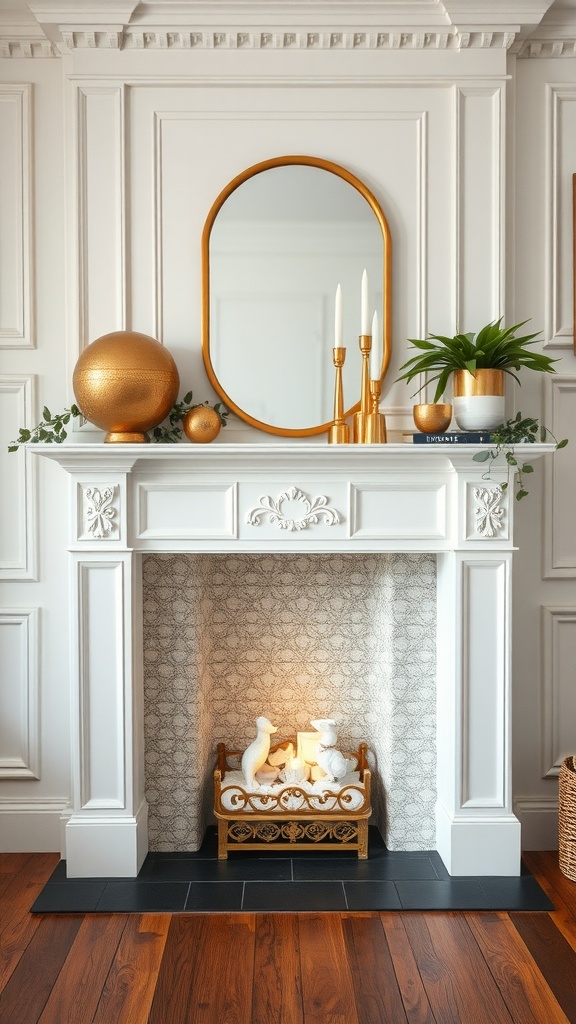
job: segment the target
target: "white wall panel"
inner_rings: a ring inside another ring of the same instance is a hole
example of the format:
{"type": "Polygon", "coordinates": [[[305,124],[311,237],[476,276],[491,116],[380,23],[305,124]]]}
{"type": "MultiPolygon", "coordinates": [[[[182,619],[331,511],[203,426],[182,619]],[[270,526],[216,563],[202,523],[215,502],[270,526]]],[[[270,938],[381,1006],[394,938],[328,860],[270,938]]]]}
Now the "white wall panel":
{"type": "Polygon", "coordinates": [[[503,315],[504,248],[503,197],[503,90],[498,87],[455,87],[455,117],[456,139],[455,153],[456,207],[455,228],[456,274],[455,281],[455,323],[458,330],[467,331],[476,330],[485,323],[503,315]]]}
{"type": "Polygon", "coordinates": [[[84,85],[77,92],[78,154],[78,251],[78,271],[79,275],[78,310],[80,349],[105,333],[125,329],[126,325],[124,154],[124,94],[122,86],[92,86],[84,85]]]}
{"type": "Polygon", "coordinates": [[[34,346],[31,281],[32,273],[31,226],[31,84],[16,85],[2,84],[0,88],[0,151],[2,155],[2,174],[0,178],[0,265],[2,272],[0,276],[0,348],[30,348],[34,346]]]}
{"type": "Polygon", "coordinates": [[[40,767],[39,760],[39,692],[38,669],[38,613],[36,609],[2,609],[0,613],[0,779],[38,779],[40,767]]]}
{"type": "Polygon", "coordinates": [[[542,691],[542,777],[557,776],[563,760],[567,755],[574,753],[574,723],[576,719],[576,688],[574,684],[576,672],[576,607],[542,607],[543,658],[542,691]]]}
{"type": "Polygon", "coordinates": [[[574,333],[574,280],[572,271],[573,213],[572,175],[576,170],[576,85],[549,85],[546,90],[548,129],[549,134],[547,147],[548,169],[546,184],[547,286],[546,343],[556,348],[572,348],[574,333]]]}
{"type": "Polygon", "coordinates": [[[7,451],[7,445],[18,437],[20,427],[30,428],[33,424],[34,377],[3,374],[0,378],[0,478],[2,482],[3,499],[0,503],[0,579],[35,579],[36,533],[35,483],[36,464],[32,456],[23,450],[11,453],[7,451]]]}
{"type": "Polygon", "coordinates": [[[565,438],[572,439],[568,446],[547,459],[544,516],[544,578],[565,577],[576,578],[576,533],[573,514],[567,516],[567,510],[573,511],[576,506],[576,446],[574,442],[574,424],[576,420],[576,375],[556,374],[545,381],[545,411],[543,420],[558,440],[565,438]]]}

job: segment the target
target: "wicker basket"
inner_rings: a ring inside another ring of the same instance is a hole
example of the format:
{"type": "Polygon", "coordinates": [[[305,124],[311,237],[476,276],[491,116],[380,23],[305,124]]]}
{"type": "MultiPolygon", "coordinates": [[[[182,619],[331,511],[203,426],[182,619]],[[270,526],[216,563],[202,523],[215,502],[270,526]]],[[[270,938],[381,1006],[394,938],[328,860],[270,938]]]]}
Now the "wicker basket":
{"type": "Polygon", "coordinates": [[[563,874],[570,879],[576,881],[576,769],[573,756],[568,756],[563,761],[559,775],[559,865],[563,874]]]}

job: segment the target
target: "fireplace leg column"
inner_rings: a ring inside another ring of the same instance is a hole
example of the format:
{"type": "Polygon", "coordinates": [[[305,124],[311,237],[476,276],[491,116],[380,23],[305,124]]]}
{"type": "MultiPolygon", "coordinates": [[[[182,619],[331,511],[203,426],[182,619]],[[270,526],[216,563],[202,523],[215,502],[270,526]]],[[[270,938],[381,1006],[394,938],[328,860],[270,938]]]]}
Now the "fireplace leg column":
{"type": "Polygon", "coordinates": [[[141,653],[142,649],[141,632],[141,585],[140,556],[124,551],[82,552],[73,554],[72,600],[75,604],[73,620],[75,624],[73,679],[73,811],[66,825],[67,876],[136,876],[147,852],[147,807],[144,795],[143,758],[143,729],[141,653]]]}
{"type": "Polygon", "coordinates": [[[510,583],[512,553],[504,551],[475,551],[442,553],[438,558],[438,664],[437,707],[438,793],[436,819],[438,851],[451,875],[518,875],[520,871],[520,825],[512,812],[511,776],[510,655],[511,602],[510,583]]]}

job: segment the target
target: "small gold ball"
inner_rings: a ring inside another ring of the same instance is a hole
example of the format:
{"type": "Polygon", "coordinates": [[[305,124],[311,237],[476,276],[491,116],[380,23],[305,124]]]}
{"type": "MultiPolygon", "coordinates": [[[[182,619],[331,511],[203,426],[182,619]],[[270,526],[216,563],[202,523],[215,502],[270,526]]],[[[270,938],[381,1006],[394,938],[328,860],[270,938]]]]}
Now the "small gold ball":
{"type": "Polygon", "coordinates": [[[195,443],[207,443],[212,441],[219,434],[221,427],[221,422],[218,413],[211,407],[201,405],[193,408],[186,414],[183,420],[183,429],[189,440],[195,443]]]}

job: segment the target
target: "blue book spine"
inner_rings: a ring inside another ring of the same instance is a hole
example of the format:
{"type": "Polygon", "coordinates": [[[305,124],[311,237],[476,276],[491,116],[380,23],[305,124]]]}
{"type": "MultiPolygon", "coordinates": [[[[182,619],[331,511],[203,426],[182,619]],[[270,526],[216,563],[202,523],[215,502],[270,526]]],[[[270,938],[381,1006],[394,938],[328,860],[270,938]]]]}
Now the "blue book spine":
{"type": "Polygon", "coordinates": [[[413,443],[420,444],[491,444],[491,432],[465,432],[453,431],[455,432],[433,433],[413,433],[413,443]]]}

